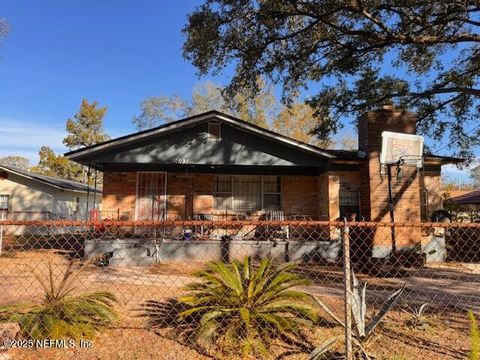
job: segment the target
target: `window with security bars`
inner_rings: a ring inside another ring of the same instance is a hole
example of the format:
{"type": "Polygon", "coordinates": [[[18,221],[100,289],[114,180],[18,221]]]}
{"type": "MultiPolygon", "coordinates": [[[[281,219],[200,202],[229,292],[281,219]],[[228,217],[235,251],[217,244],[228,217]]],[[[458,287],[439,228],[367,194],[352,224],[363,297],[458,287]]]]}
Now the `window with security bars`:
{"type": "Polygon", "coordinates": [[[9,210],[9,202],[10,196],[5,194],[0,194],[0,219],[5,219],[7,218],[7,214],[9,210]]]}
{"type": "Polygon", "coordinates": [[[421,220],[424,221],[429,221],[429,194],[427,189],[424,188],[420,190],[420,204],[421,220]]]}
{"type": "Polygon", "coordinates": [[[233,177],[232,207],[232,211],[241,213],[262,210],[262,185],[260,176],[235,176],[233,177]]]}
{"type": "Polygon", "coordinates": [[[279,176],[252,176],[242,175],[238,176],[220,175],[215,178],[214,205],[215,210],[226,210],[240,213],[264,210],[281,210],[281,182],[279,176]]]}
{"type": "Polygon", "coordinates": [[[351,190],[341,190],[339,195],[340,211],[340,216],[342,219],[346,217],[349,220],[359,220],[359,192],[351,190]]]}
{"type": "Polygon", "coordinates": [[[215,177],[214,201],[214,208],[217,210],[232,210],[232,176],[220,175],[215,177]]]}
{"type": "Polygon", "coordinates": [[[137,180],[136,220],[160,220],[164,219],[166,212],[166,174],[162,172],[139,172],[137,180]]]}
{"type": "Polygon", "coordinates": [[[281,210],[281,180],[279,176],[263,176],[263,209],[271,211],[274,210],[281,210]]]}

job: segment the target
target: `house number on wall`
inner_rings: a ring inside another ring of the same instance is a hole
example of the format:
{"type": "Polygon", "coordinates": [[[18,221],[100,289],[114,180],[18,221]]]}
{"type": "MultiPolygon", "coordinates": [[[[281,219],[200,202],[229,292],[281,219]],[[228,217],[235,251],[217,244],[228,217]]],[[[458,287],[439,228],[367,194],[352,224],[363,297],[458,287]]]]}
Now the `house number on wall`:
{"type": "Polygon", "coordinates": [[[178,164],[187,164],[189,163],[188,159],[182,158],[175,158],[173,161],[173,163],[178,164]]]}

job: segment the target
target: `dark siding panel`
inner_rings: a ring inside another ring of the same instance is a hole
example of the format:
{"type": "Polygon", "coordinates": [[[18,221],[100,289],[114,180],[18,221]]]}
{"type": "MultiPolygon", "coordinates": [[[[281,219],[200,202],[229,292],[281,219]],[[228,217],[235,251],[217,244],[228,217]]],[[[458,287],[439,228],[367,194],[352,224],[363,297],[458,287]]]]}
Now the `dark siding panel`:
{"type": "Polygon", "coordinates": [[[179,164],[224,165],[262,166],[295,166],[320,167],[325,165],[326,161],[314,155],[289,146],[280,144],[272,140],[260,137],[225,124],[221,124],[221,140],[208,140],[207,122],[175,133],[171,133],[167,136],[154,139],[110,152],[93,161],[100,163],[108,163],[179,164]]]}

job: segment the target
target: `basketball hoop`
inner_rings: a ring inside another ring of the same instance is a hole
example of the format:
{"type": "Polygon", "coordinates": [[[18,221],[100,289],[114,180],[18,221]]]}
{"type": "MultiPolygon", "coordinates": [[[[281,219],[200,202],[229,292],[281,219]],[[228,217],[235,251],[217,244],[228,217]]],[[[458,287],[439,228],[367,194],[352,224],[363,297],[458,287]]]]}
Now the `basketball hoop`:
{"type": "Polygon", "coordinates": [[[411,167],[416,167],[418,171],[414,174],[418,174],[419,169],[422,168],[423,164],[423,158],[422,156],[412,155],[402,155],[398,161],[397,164],[396,179],[398,183],[402,178],[404,178],[402,169],[401,168],[402,166],[411,167]]]}
{"type": "Polygon", "coordinates": [[[423,136],[400,133],[384,131],[382,134],[382,147],[380,157],[381,165],[396,164],[400,163],[401,165],[422,167],[423,163],[423,149],[424,141],[423,136]]]}
{"type": "Polygon", "coordinates": [[[413,166],[419,168],[423,167],[423,156],[415,155],[401,155],[399,159],[399,164],[402,166],[413,166]]]}
{"type": "MultiPolygon", "coordinates": [[[[416,167],[417,171],[423,166],[423,151],[424,141],[423,136],[385,131],[382,134],[382,145],[380,157],[381,171],[383,175],[386,167],[388,179],[388,192],[390,219],[393,224],[395,222],[393,193],[392,184],[392,165],[397,167],[396,180],[399,181],[402,177],[402,166],[416,167]]],[[[396,239],[396,233],[395,226],[391,227],[392,250],[390,256],[394,254],[397,248],[396,239]]]]}

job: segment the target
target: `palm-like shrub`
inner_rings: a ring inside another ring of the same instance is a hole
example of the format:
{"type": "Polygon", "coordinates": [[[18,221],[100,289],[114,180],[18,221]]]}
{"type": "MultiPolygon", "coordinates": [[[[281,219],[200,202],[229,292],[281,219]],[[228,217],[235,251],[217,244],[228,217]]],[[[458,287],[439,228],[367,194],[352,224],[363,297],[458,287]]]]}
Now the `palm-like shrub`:
{"type": "Polygon", "coordinates": [[[295,343],[303,334],[303,330],[313,325],[317,318],[316,312],[308,303],[309,295],[295,287],[308,284],[308,280],[289,271],[294,265],[288,264],[277,266],[267,259],[262,260],[256,268],[249,256],[242,261],[226,264],[219,262],[208,263],[208,269],[195,274],[201,281],[187,285],[189,293],[179,299],[187,308],[180,313],[180,319],[188,317],[196,317],[194,333],[194,341],[198,343],[203,341],[216,342],[224,351],[240,350],[244,356],[255,354],[267,358],[270,354],[270,347],[275,339],[295,343]]]}
{"type": "Polygon", "coordinates": [[[55,277],[51,262],[48,262],[48,277],[47,282],[32,269],[32,273],[40,284],[44,292],[43,300],[39,303],[21,304],[0,307],[0,322],[19,322],[22,336],[33,339],[90,338],[102,327],[107,325],[116,319],[117,315],[113,307],[116,300],[115,296],[109,292],[101,291],[76,295],[71,294],[75,290],[74,283],[80,273],[86,265],[77,270],[73,270],[73,262],[71,262],[61,277],[59,284],[55,284],[55,277]]]}

